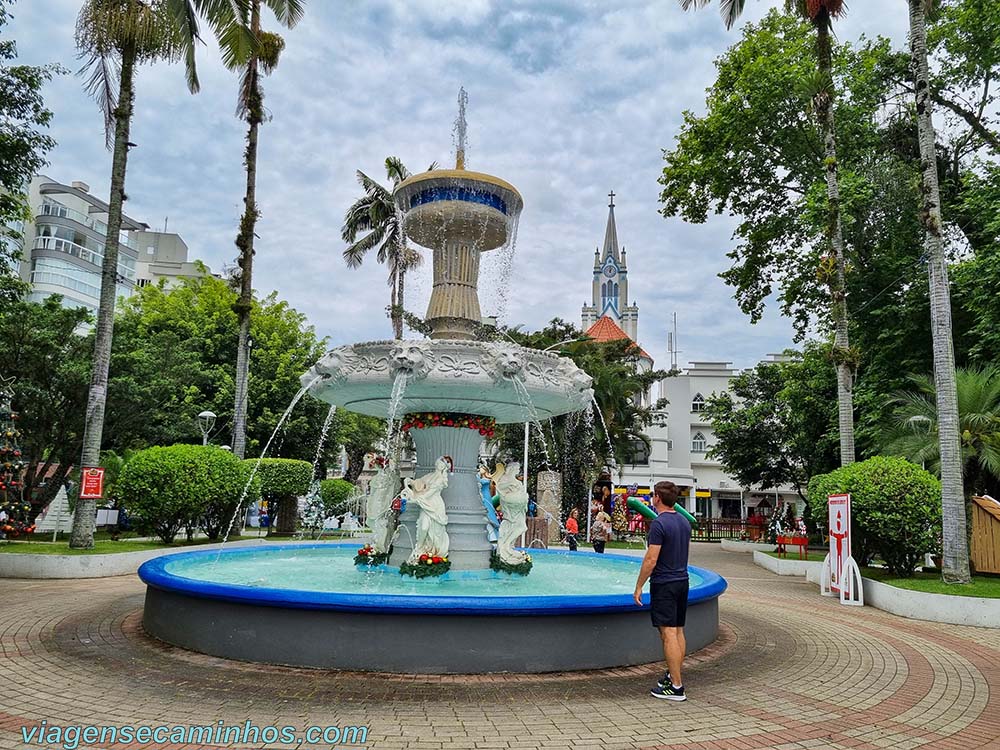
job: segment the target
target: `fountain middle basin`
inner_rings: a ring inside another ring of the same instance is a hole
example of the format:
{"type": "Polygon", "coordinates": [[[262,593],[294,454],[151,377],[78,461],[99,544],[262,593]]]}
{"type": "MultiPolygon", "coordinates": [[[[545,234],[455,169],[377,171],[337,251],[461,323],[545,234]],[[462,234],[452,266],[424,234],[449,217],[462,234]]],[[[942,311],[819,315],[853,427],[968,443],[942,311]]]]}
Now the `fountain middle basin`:
{"type": "MultiPolygon", "coordinates": [[[[148,561],[138,571],[147,588],[143,622],[146,632],[167,643],[225,658],[306,667],[435,674],[579,670],[646,663],[663,659],[660,638],[650,623],[647,592],[642,609],[631,598],[640,558],[620,555],[533,549],[534,567],[528,578],[496,573],[492,579],[466,579],[460,570],[432,580],[405,580],[393,569],[359,570],[352,563],[358,544],[317,543],[178,553],[148,561]]],[[[692,566],[686,635],[689,653],[714,642],[718,628],[718,599],[727,584],[714,572],[692,566]]]]}

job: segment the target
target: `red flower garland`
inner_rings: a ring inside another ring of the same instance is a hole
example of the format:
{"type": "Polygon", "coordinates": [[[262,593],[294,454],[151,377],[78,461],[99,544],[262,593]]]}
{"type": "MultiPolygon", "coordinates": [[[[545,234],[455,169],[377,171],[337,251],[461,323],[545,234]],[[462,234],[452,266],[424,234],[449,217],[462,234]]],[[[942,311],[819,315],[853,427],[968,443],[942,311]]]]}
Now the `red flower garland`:
{"type": "Polygon", "coordinates": [[[477,430],[483,437],[490,438],[495,436],[496,420],[491,417],[453,413],[415,413],[405,415],[401,429],[406,432],[412,429],[422,429],[434,427],[450,427],[460,429],[470,429],[477,430]]]}

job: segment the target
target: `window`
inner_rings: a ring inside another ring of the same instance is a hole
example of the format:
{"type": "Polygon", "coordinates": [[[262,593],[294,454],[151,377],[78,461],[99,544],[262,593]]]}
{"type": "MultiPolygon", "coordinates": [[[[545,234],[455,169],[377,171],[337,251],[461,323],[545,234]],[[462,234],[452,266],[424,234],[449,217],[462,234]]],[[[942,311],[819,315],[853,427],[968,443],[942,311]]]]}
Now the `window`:
{"type": "Polygon", "coordinates": [[[136,285],[139,289],[147,286],[151,283],[151,279],[141,278],[136,280],[136,285]]]}
{"type": "Polygon", "coordinates": [[[629,448],[629,452],[626,459],[626,463],[630,465],[649,466],[650,450],[644,441],[636,439],[630,442],[629,448]]]}
{"type": "Polygon", "coordinates": [[[700,393],[697,393],[692,400],[691,411],[693,413],[701,412],[705,410],[706,406],[705,401],[703,397],[700,393]]]}
{"type": "Polygon", "coordinates": [[[701,432],[697,432],[692,439],[692,453],[705,453],[707,448],[707,443],[705,435],[701,432]]]}

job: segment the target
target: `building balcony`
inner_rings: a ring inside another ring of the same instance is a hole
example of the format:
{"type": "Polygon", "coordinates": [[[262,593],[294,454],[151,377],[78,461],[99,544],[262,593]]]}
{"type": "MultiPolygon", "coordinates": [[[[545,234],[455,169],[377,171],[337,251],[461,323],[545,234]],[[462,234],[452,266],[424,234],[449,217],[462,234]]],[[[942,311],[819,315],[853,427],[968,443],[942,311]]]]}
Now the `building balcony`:
{"type": "MultiPolygon", "coordinates": [[[[35,217],[50,216],[68,219],[93,230],[106,240],[108,229],[107,224],[86,214],[54,201],[45,201],[36,208],[35,217]]],[[[119,243],[138,251],[138,243],[125,232],[119,232],[119,243]]]]}
{"type": "MultiPolygon", "coordinates": [[[[103,263],[103,255],[95,251],[68,240],[56,237],[44,236],[37,236],[34,240],[32,247],[34,249],[57,251],[79,259],[100,268],[103,263]]],[[[135,268],[119,260],[118,267],[118,274],[130,282],[134,282],[136,273],[135,268]]]]}

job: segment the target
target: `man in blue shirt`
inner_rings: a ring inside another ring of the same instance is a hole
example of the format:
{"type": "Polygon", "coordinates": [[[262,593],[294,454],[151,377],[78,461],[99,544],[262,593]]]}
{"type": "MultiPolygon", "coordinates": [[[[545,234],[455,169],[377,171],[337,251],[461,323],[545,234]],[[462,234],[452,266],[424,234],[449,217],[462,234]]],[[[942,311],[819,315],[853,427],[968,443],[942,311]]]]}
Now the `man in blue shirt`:
{"type": "Polygon", "coordinates": [[[682,664],[686,649],[684,632],[689,584],[687,565],[691,531],[690,522],[674,509],[678,496],[678,488],[673,482],[661,481],[654,486],[653,507],[658,515],[651,523],[647,539],[648,547],[639,574],[634,594],[636,605],[642,606],[642,590],[646,581],[650,580],[650,607],[652,622],[660,633],[668,669],[664,676],[650,692],[656,698],[677,701],[686,700],[682,679],[682,664]]]}

